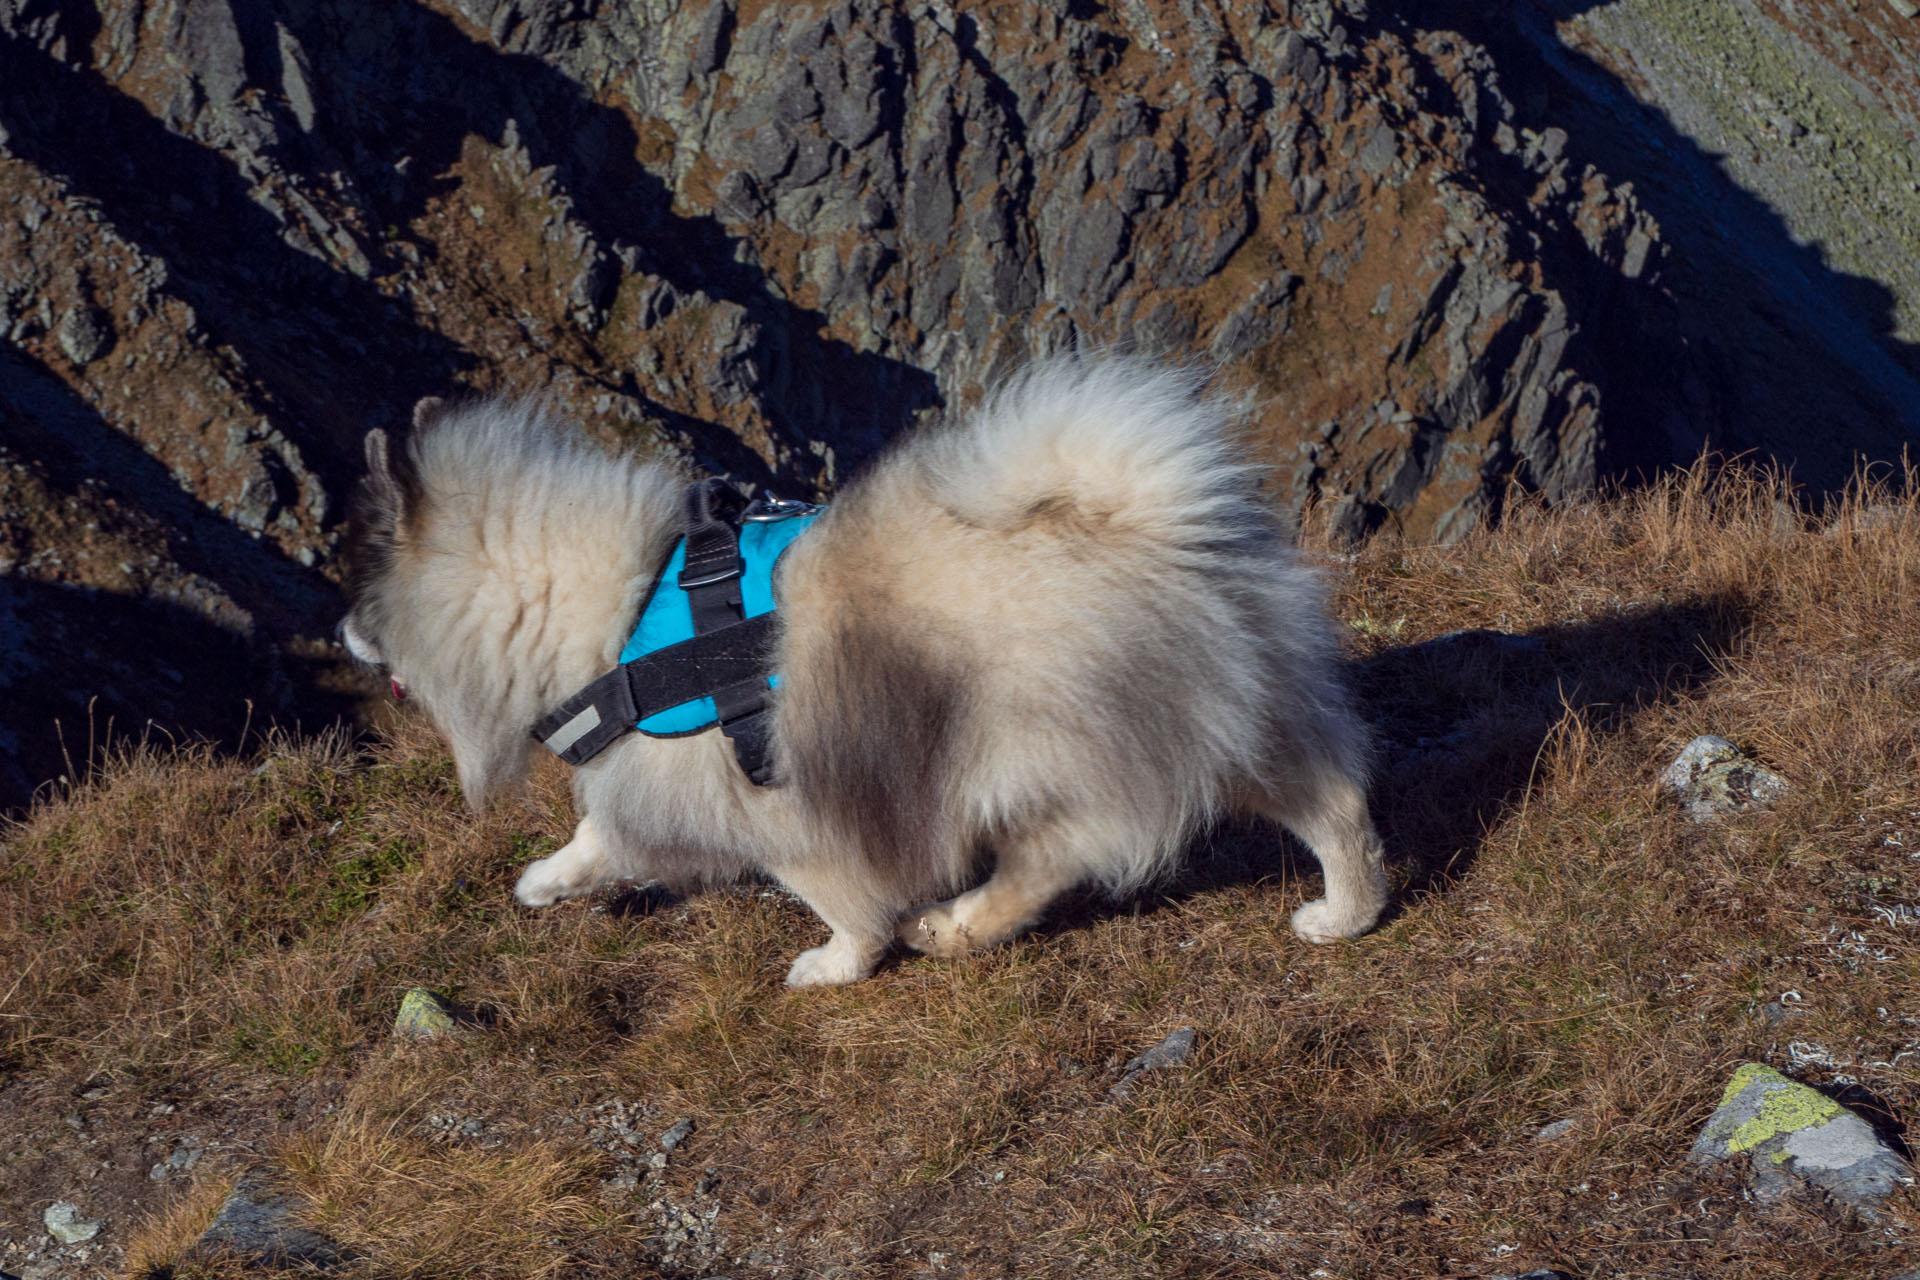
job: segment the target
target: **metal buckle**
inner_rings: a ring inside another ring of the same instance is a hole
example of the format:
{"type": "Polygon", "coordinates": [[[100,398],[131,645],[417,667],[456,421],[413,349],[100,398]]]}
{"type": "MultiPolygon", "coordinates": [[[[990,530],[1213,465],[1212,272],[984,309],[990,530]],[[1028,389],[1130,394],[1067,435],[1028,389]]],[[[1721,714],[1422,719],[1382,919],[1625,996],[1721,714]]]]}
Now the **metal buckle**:
{"type": "Polygon", "coordinates": [[[684,568],[676,580],[679,587],[684,590],[712,585],[743,577],[745,561],[736,555],[731,566],[694,577],[690,577],[684,568]]]}
{"type": "Polygon", "coordinates": [[[816,514],[824,509],[819,505],[799,500],[780,498],[766,493],[749,505],[740,516],[741,522],[767,523],[816,514]]]}

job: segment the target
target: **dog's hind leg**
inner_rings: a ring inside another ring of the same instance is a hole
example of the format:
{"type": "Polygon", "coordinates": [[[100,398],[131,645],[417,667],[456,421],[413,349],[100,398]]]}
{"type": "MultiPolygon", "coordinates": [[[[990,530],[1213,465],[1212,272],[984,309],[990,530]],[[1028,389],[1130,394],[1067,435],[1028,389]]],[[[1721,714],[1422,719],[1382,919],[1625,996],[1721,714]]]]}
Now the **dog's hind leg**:
{"type": "Polygon", "coordinates": [[[1272,788],[1251,800],[1250,809],[1286,827],[1313,851],[1322,868],[1326,895],[1298,907],[1291,917],[1292,928],[1299,937],[1318,944],[1361,935],[1376,923],[1385,904],[1387,884],[1382,847],[1370,817],[1364,786],[1353,778],[1331,770],[1322,776],[1300,779],[1287,788],[1272,788]]]}
{"type": "Polygon", "coordinates": [[[828,943],[799,954],[789,970],[785,984],[797,988],[851,984],[870,977],[891,940],[891,924],[902,905],[877,891],[860,867],[824,860],[795,862],[772,869],[780,880],[803,900],[833,930],[828,943]]]}
{"type": "Polygon", "coordinates": [[[999,841],[995,871],[985,883],[955,898],[910,912],[897,926],[897,937],[909,947],[935,956],[952,956],[997,945],[1033,926],[1053,899],[1088,877],[1089,865],[1096,865],[1104,847],[1082,848],[1082,844],[1111,839],[1111,830],[1095,825],[1082,829],[1057,821],[1033,833],[999,841]]]}
{"type": "Polygon", "coordinates": [[[611,872],[611,862],[601,836],[590,817],[583,817],[578,824],[573,839],[553,854],[529,864],[518,881],[515,893],[520,902],[531,907],[544,907],[562,899],[584,895],[617,876],[611,872]]]}

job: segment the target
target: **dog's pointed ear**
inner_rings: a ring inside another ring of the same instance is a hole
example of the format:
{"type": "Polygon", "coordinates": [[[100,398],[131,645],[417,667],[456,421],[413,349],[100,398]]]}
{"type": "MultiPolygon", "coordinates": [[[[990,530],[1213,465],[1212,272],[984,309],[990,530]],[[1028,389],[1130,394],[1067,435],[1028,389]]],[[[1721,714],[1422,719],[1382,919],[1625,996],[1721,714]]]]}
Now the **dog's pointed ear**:
{"type": "Polygon", "coordinates": [[[412,415],[413,424],[416,430],[423,429],[439,416],[445,407],[446,401],[440,397],[424,397],[415,404],[412,415]]]}
{"type": "Polygon", "coordinates": [[[388,491],[397,491],[398,486],[392,471],[388,438],[384,430],[376,428],[369,431],[365,439],[364,448],[369,477],[376,488],[388,491]]]}
{"type": "Polygon", "coordinates": [[[368,432],[364,444],[367,467],[366,493],[371,501],[368,510],[375,523],[394,531],[402,529],[420,501],[419,487],[405,448],[396,451],[387,432],[377,428],[368,432]]]}

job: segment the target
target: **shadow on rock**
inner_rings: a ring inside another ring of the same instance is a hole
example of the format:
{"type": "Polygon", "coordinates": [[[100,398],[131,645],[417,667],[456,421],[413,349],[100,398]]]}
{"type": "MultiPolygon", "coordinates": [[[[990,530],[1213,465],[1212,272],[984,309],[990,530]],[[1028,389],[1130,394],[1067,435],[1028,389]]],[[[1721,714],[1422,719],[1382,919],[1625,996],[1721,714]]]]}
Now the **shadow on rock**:
{"type": "MultiPolygon", "coordinates": [[[[1814,489],[1829,493],[1845,486],[1857,456],[1891,461],[1920,433],[1920,348],[1895,336],[1895,296],[1880,282],[1834,269],[1820,246],[1796,235],[1778,210],[1731,178],[1721,157],[1681,131],[1667,112],[1640,100],[1611,68],[1562,41],[1555,26],[1597,7],[1594,0],[1530,0],[1514,6],[1490,6],[1470,0],[1391,0],[1374,11],[1381,22],[1434,32],[1454,30],[1491,52],[1501,91],[1519,107],[1513,126],[1555,132],[1574,176],[1589,162],[1614,182],[1631,181],[1641,203],[1658,221],[1667,252],[1655,278],[1598,273],[1567,244],[1542,244],[1548,285],[1566,294],[1581,327],[1571,340],[1572,362],[1599,384],[1610,428],[1600,461],[1603,472],[1627,479],[1695,458],[1703,448],[1762,451],[1814,489]]],[[[1478,123],[1482,143],[1477,178],[1509,208],[1542,198],[1540,176],[1523,163],[1518,142],[1496,143],[1503,107],[1480,90],[1481,101],[1461,104],[1478,123]]]]}
{"type": "Polygon", "coordinates": [[[51,504],[0,545],[0,550],[28,561],[0,574],[0,813],[24,804],[37,786],[57,776],[88,772],[91,751],[154,734],[241,749],[246,730],[303,722],[313,729],[348,712],[351,698],[332,686],[333,664],[296,655],[284,642],[299,631],[324,631],[339,611],[337,592],[322,576],[193,499],[157,460],[115,429],[63,383],[19,352],[0,352],[0,458],[36,477],[51,504]],[[85,521],[101,541],[76,540],[70,527],[85,521]],[[52,524],[51,545],[40,545],[35,519],[52,524]]]}
{"type": "MultiPolygon", "coordinates": [[[[359,472],[359,439],[368,428],[400,417],[419,395],[441,390],[468,360],[451,341],[417,324],[400,303],[383,295],[371,281],[302,253],[285,242],[282,225],[256,197],[256,185],[227,155],[174,130],[95,71],[62,64],[24,40],[0,37],[0,53],[11,81],[0,95],[0,121],[14,153],[69,183],[76,194],[94,200],[111,228],[166,265],[166,289],[190,304],[210,346],[231,346],[268,396],[277,424],[296,444],[332,495],[343,494],[359,472]]],[[[65,22],[68,47],[87,48],[92,41],[84,21],[65,22]]]]}
{"type": "Polygon", "coordinates": [[[295,696],[311,675],[300,662],[220,627],[179,603],[0,576],[0,706],[0,812],[25,804],[35,788],[58,776],[86,775],[110,745],[135,741],[210,742],[226,752],[243,750],[250,736],[277,722],[293,726],[298,714],[309,728],[335,720],[347,710],[345,701],[314,694],[295,696]]]}

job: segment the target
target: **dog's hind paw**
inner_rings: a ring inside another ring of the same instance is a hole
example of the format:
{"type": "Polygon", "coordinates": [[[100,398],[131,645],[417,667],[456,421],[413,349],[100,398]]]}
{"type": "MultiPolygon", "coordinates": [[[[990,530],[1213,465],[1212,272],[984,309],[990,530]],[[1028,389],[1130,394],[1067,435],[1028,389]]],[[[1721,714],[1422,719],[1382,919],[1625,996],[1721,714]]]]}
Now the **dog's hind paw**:
{"type": "Polygon", "coordinates": [[[794,961],[785,980],[788,987],[799,988],[846,985],[864,980],[873,972],[877,959],[864,953],[861,947],[843,940],[839,934],[826,944],[801,953],[794,961]]]}
{"type": "Polygon", "coordinates": [[[1337,912],[1325,897],[1305,903],[1291,915],[1291,925],[1294,932],[1305,941],[1317,944],[1325,944],[1359,936],[1372,927],[1378,916],[1378,909],[1368,912],[1337,912]]]}
{"type": "Polygon", "coordinates": [[[916,951],[933,956],[950,957],[966,954],[972,947],[971,934],[944,903],[927,907],[911,913],[899,922],[896,933],[901,942],[916,951]]]}

